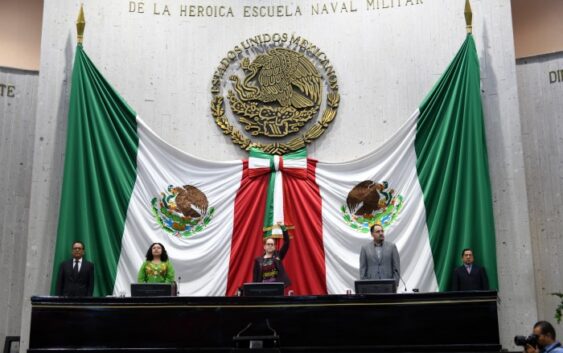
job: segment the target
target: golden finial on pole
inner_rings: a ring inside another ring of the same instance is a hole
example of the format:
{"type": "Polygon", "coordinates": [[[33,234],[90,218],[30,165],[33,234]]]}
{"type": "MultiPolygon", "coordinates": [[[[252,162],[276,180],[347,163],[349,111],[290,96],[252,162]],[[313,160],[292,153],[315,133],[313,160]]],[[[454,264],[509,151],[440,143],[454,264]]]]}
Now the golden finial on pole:
{"type": "Polygon", "coordinates": [[[464,14],[465,16],[467,33],[472,33],[472,12],[469,0],[466,0],[464,14]]]}
{"type": "Polygon", "coordinates": [[[83,37],[85,26],[85,20],[84,16],[83,5],[81,4],[79,13],[76,24],[77,30],[77,41],[80,46],[83,42],[83,37]]]}

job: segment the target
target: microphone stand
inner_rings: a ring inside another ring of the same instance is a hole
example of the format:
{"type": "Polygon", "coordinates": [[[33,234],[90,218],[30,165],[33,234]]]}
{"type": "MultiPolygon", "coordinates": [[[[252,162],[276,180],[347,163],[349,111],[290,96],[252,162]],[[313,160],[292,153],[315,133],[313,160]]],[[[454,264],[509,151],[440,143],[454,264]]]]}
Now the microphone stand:
{"type": "Polygon", "coordinates": [[[394,270],[395,272],[398,276],[401,282],[403,283],[404,287],[404,291],[406,294],[407,290],[408,292],[406,284],[402,278],[399,271],[396,269],[394,270]]]}
{"type": "Polygon", "coordinates": [[[180,296],[180,288],[181,280],[181,276],[178,276],[178,280],[176,284],[176,295],[179,296],[180,296]]]}

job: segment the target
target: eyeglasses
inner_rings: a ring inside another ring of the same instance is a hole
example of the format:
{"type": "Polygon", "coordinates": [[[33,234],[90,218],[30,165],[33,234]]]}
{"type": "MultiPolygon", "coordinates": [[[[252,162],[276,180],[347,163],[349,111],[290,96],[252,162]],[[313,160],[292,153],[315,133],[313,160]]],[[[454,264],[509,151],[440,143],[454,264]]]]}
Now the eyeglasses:
{"type": "Polygon", "coordinates": [[[267,243],[264,245],[269,246],[275,246],[275,244],[267,243]]]}
{"type": "Polygon", "coordinates": [[[71,250],[76,251],[81,251],[84,249],[82,248],[74,248],[71,250]]]}

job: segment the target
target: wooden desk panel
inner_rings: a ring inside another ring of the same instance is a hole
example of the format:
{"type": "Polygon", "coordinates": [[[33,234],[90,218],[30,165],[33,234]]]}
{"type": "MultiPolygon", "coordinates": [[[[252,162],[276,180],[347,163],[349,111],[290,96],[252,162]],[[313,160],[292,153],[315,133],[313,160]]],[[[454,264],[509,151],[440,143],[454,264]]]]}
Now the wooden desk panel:
{"type": "Polygon", "coordinates": [[[228,351],[234,347],[233,337],[251,322],[255,327],[267,321],[280,337],[280,345],[283,351],[330,351],[459,352],[500,351],[498,328],[496,292],[459,292],[455,293],[427,293],[368,295],[347,295],[284,297],[232,297],[82,298],[32,297],[30,352],[78,349],[90,351],[124,350],[143,351],[147,349],[162,351],[186,351],[194,349],[209,349],[228,351]]]}

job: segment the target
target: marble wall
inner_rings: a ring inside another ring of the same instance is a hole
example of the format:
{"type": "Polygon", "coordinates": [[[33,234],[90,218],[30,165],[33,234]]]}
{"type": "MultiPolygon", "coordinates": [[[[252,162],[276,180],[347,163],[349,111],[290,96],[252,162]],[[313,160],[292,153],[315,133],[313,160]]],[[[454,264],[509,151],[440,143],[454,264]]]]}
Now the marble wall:
{"type": "Polygon", "coordinates": [[[26,264],[28,220],[30,204],[30,187],[31,183],[37,94],[38,73],[34,71],[25,71],[0,67],[0,193],[1,197],[0,218],[0,302],[0,341],[3,345],[6,336],[19,336],[21,321],[21,311],[23,300],[24,279],[26,264]]]}
{"type": "MultiPolygon", "coordinates": [[[[562,300],[550,294],[563,291],[563,216],[561,212],[563,206],[563,53],[551,54],[518,60],[517,65],[518,90],[522,128],[522,137],[526,170],[526,189],[528,196],[530,231],[532,239],[532,248],[530,254],[533,258],[536,272],[535,283],[539,319],[547,320],[555,324],[554,315],[555,309],[562,300]]],[[[563,336],[563,324],[556,327],[558,337],[563,336]]]]}

